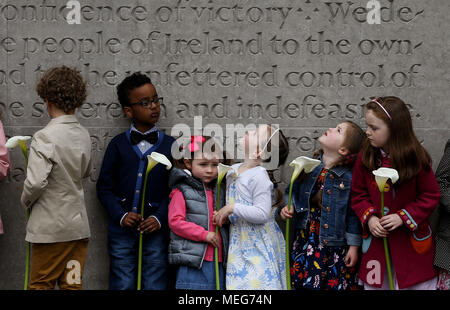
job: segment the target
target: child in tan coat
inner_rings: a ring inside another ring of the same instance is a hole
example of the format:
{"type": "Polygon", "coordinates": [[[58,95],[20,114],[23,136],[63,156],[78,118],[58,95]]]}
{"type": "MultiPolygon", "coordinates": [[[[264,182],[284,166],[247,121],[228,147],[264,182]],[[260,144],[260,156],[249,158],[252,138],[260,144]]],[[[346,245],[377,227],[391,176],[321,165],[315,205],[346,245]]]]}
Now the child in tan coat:
{"type": "Polygon", "coordinates": [[[31,208],[31,214],[27,224],[26,241],[32,243],[32,259],[29,289],[54,289],[57,282],[61,289],[82,289],[82,275],[90,232],[84,198],[82,179],[90,175],[91,169],[91,142],[89,133],[78,121],[74,114],[76,109],[82,105],[86,97],[86,85],[79,73],[74,69],[63,66],[49,69],[41,78],[37,86],[38,95],[45,101],[51,121],[45,127],[34,134],[30,147],[27,174],[21,198],[22,205],[27,208],[31,208]]]}

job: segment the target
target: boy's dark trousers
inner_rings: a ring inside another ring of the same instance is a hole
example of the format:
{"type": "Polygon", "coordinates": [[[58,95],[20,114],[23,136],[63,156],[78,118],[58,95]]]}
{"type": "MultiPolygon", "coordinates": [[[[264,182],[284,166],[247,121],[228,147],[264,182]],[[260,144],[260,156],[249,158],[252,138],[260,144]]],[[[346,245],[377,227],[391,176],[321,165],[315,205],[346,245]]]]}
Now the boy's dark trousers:
{"type": "MultiPolygon", "coordinates": [[[[97,184],[97,195],[102,205],[107,211],[109,216],[108,233],[108,244],[110,260],[110,289],[126,289],[133,290],[137,288],[139,235],[136,229],[124,228],[119,225],[120,221],[126,212],[132,212],[136,208],[136,212],[140,213],[140,204],[142,200],[141,191],[147,163],[147,155],[154,151],[161,153],[171,160],[171,147],[175,139],[159,131],[158,142],[143,155],[136,146],[131,144],[129,130],[118,135],[111,140],[105,153],[97,184]]],[[[167,219],[167,210],[169,193],[168,180],[168,171],[164,165],[156,165],[152,170],[149,176],[144,208],[144,219],[151,215],[156,217],[162,225],[162,229],[150,234],[144,234],[143,247],[142,289],[167,289],[168,281],[167,269],[168,261],[167,254],[169,238],[167,219]]]]}
{"type": "MultiPolygon", "coordinates": [[[[134,233],[119,234],[115,234],[110,231],[108,238],[108,244],[110,259],[109,289],[114,290],[136,290],[137,286],[138,265],[139,245],[139,235],[134,233]]],[[[150,234],[144,234],[143,241],[142,270],[142,290],[163,290],[168,289],[168,276],[167,241],[164,233],[160,230],[150,234]]]]}

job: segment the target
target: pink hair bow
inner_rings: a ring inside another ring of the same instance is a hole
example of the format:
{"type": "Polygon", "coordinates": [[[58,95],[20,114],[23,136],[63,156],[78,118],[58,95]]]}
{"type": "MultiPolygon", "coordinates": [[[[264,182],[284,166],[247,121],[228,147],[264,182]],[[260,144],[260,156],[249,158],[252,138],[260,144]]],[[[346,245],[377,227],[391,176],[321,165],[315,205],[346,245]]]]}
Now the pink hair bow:
{"type": "MultiPolygon", "coordinates": [[[[187,146],[190,152],[195,152],[199,150],[200,150],[199,144],[200,144],[204,143],[206,139],[202,136],[191,136],[191,141],[187,146]]],[[[184,147],[183,148],[184,150],[184,147]]]]}

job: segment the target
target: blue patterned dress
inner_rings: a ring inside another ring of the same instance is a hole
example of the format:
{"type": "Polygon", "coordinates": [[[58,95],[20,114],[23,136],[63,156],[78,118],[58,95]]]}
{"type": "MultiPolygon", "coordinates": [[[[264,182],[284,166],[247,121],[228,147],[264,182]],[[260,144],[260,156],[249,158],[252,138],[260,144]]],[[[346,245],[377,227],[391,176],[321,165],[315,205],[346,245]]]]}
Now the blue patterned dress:
{"type": "Polygon", "coordinates": [[[267,222],[260,224],[255,224],[235,214],[230,215],[230,239],[226,275],[226,290],[277,290],[286,289],[285,250],[284,237],[274,217],[275,209],[272,208],[273,185],[265,169],[259,166],[248,170],[238,176],[238,169],[241,164],[236,164],[227,175],[227,204],[231,203],[240,204],[241,209],[254,204],[253,198],[258,187],[270,189],[263,198],[269,201],[263,205],[269,208],[270,215],[267,222]]]}

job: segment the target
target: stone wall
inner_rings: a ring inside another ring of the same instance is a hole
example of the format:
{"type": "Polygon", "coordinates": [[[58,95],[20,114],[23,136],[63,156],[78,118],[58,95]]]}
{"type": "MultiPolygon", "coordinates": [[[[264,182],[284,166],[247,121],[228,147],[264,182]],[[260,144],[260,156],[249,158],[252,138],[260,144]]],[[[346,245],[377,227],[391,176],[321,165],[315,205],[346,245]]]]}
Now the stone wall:
{"type": "MultiPolygon", "coordinates": [[[[95,185],[106,146],[112,137],[129,127],[129,122],[123,115],[115,94],[115,87],[128,73],[140,70],[151,77],[160,95],[165,98],[158,127],[170,133],[173,125],[183,123],[192,127],[194,116],[202,115],[203,125],[214,123],[221,125],[259,123],[279,124],[289,139],[291,152],[288,161],[300,155],[310,156],[318,146],[316,140],[326,129],[348,118],[365,127],[363,106],[373,96],[394,95],[403,99],[410,107],[417,135],[431,154],[436,168],[449,134],[449,73],[450,44],[446,32],[450,25],[448,0],[381,0],[381,24],[368,24],[367,19],[374,11],[366,8],[368,0],[341,1],[331,0],[228,1],[210,0],[128,0],[124,1],[80,0],[80,15],[74,8],[66,8],[66,1],[47,0],[25,1],[0,0],[0,106],[6,136],[31,135],[49,121],[44,104],[33,89],[43,71],[53,66],[63,64],[77,67],[89,85],[87,101],[77,113],[79,120],[91,133],[94,171],[85,184],[86,198],[92,235],[85,270],[84,289],[107,289],[108,269],[106,213],[96,199],[95,185]],[[80,24],[68,24],[68,20],[79,18],[80,24]]],[[[25,258],[25,213],[18,203],[25,175],[25,163],[18,149],[11,152],[12,173],[0,183],[0,209],[6,233],[0,237],[0,289],[22,289],[25,258]]],[[[284,188],[292,169],[286,165],[277,175],[284,188]]]]}

